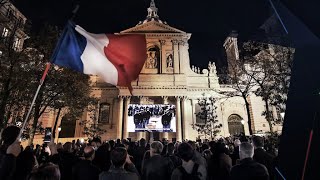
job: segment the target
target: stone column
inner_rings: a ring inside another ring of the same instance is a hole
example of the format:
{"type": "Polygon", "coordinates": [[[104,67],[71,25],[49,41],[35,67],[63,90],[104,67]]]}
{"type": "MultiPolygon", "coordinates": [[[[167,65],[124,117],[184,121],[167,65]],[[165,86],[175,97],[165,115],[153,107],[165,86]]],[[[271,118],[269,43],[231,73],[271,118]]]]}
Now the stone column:
{"type": "MultiPolygon", "coordinates": [[[[144,132],[136,132],[137,134],[137,140],[140,140],[142,138],[146,138],[144,136],[144,132]]],[[[138,96],[139,100],[139,104],[141,104],[143,96],[138,96]]]]}
{"type": "Polygon", "coordinates": [[[194,99],[191,99],[192,113],[192,124],[195,124],[196,122],[196,116],[195,107],[196,103],[194,99]]]}
{"type": "Polygon", "coordinates": [[[182,109],[181,107],[182,111],[182,127],[183,131],[182,129],[183,132],[182,139],[186,139],[188,138],[187,135],[187,129],[189,128],[188,125],[189,125],[188,121],[188,117],[186,108],[186,104],[188,100],[188,97],[184,96],[182,98],[182,109]]]}
{"type": "Polygon", "coordinates": [[[186,63],[187,62],[183,62],[187,59],[181,57],[184,57],[183,52],[184,54],[185,44],[186,44],[185,41],[181,40],[180,42],[179,40],[179,55],[180,59],[179,63],[180,69],[180,73],[184,73],[182,74],[186,73],[186,67],[185,69],[186,63]]]}
{"type": "Polygon", "coordinates": [[[121,138],[122,134],[123,116],[123,98],[122,96],[118,96],[118,119],[117,134],[117,138],[121,139],[122,137],[121,138]]]}
{"type": "MultiPolygon", "coordinates": [[[[161,141],[164,137],[167,141],[169,137],[168,132],[164,132],[160,134],[160,139],[161,141]]],[[[168,101],[168,96],[162,96],[163,102],[163,104],[169,104],[168,101]]]]}
{"type": "Polygon", "coordinates": [[[166,56],[165,45],[166,41],[164,40],[160,40],[161,48],[161,57],[160,61],[161,67],[160,73],[166,73],[166,56]]]}
{"type": "Polygon", "coordinates": [[[172,40],[174,53],[173,52],[174,59],[173,57],[174,64],[173,62],[174,68],[174,74],[178,74],[180,73],[179,54],[179,41],[177,40],[172,40]]]}
{"type": "Polygon", "coordinates": [[[129,137],[129,133],[127,129],[128,125],[128,109],[130,102],[131,97],[130,96],[126,96],[124,102],[124,115],[123,130],[123,139],[127,139],[129,137]]]}
{"type": "Polygon", "coordinates": [[[182,142],[181,126],[181,108],[180,104],[181,102],[181,98],[180,96],[176,96],[176,140],[182,142]]]}

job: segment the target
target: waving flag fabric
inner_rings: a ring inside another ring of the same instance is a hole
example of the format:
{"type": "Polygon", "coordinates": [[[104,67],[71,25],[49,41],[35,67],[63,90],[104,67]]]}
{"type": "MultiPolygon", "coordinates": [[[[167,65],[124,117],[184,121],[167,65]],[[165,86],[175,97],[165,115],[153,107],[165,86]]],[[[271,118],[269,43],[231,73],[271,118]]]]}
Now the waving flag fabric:
{"type": "Polygon", "coordinates": [[[145,35],[135,34],[122,35],[106,34],[96,34],[90,33],[72,22],[68,22],[54,52],[52,59],[52,63],[79,71],[85,74],[97,75],[106,82],[118,86],[127,86],[131,92],[132,88],[130,83],[137,78],[142,68],[147,57],[146,46],[146,40],[145,35]]]}

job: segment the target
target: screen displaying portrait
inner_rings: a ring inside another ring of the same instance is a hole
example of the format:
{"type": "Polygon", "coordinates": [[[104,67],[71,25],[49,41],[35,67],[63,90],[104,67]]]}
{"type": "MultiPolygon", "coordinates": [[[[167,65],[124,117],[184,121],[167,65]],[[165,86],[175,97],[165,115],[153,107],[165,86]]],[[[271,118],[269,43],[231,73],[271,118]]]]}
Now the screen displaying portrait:
{"type": "Polygon", "coordinates": [[[176,109],[175,105],[157,104],[148,105],[134,104],[130,104],[128,108],[128,124],[127,128],[128,132],[143,132],[147,131],[152,132],[176,132],[176,109]]]}

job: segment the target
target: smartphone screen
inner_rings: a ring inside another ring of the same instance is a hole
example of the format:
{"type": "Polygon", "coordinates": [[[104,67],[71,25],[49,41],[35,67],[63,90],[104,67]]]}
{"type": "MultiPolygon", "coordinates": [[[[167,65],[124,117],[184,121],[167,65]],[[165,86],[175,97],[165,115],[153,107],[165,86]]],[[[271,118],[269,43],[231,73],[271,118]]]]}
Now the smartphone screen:
{"type": "Polygon", "coordinates": [[[44,142],[51,142],[52,128],[45,128],[44,142]]]}

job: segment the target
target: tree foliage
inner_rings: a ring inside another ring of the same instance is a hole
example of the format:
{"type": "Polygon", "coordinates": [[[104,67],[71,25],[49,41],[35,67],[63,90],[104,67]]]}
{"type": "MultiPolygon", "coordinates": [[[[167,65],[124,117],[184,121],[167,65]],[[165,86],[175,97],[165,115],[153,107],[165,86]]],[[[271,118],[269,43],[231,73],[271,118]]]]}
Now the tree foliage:
{"type": "Polygon", "coordinates": [[[84,129],[83,134],[90,138],[92,138],[96,137],[101,138],[101,135],[107,132],[103,129],[98,126],[98,120],[99,116],[98,112],[99,113],[97,105],[97,100],[95,100],[96,103],[94,103],[88,106],[87,110],[89,113],[89,119],[82,120],[80,123],[80,127],[81,125],[84,129]]]}
{"type": "MultiPolygon", "coordinates": [[[[59,36],[59,29],[49,25],[45,25],[39,33],[30,35],[30,39],[26,43],[27,47],[20,51],[16,51],[10,48],[3,49],[3,54],[0,58],[0,119],[5,119],[4,123],[0,127],[3,128],[7,124],[6,120],[10,119],[14,123],[18,120],[24,119],[28,110],[39,83],[39,81],[44,71],[46,63],[50,61],[50,58],[59,36]]],[[[85,108],[95,99],[91,97],[90,78],[89,76],[66,69],[54,66],[50,69],[37,98],[27,127],[30,137],[29,142],[31,143],[37,128],[40,124],[39,119],[44,112],[56,109],[63,109],[70,118],[75,119],[80,116],[85,108]]],[[[6,44],[1,44],[4,48],[6,44]]]]}
{"type": "Polygon", "coordinates": [[[205,94],[202,94],[202,98],[198,98],[198,104],[200,107],[200,111],[196,113],[196,117],[200,119],[200,122],[198,122],[192,125],[193,129],[197,131],[199,136],[204,135],[206,139],[209,136],[212,140],[220,131],[221,126],[222,128],[222,124],[219,124],[219,120],[217,119],[217,115],[216,110],[217,108],[215,104],[217,100],[213,97],[208,97],[207,98],[205,94]]]}
{"type": "Polygon", "coordinates": [[[277,45],[273,44],[269,44],[258,42],[250,41],[244,44],[245,55],[244,58],[247,68],[246,73],[251,74],[255,84],[256,88],[254,92],[257,96],[260,96],[265,103],[265,111],[262,112],[269,124],[270,132],[274,131],[273,130],[272,125],[282,123],[282,119],[280,113],[284,112],[287,95],[289,89],[291,70],[292,62],[294,53],[294,49],[290,47],[277,45]],[[277,111],[277,115],[275,116],[273,111],[272,106],[276,107],[277,111]]]}

